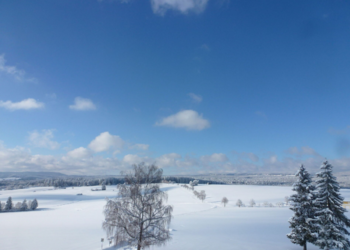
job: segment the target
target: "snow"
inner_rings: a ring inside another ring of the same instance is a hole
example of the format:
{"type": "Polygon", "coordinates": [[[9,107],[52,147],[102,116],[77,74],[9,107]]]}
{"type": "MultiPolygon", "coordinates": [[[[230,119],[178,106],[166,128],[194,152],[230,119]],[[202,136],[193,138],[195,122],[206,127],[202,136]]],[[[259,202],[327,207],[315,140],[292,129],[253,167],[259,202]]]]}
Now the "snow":
{"type": "MultiPolygon", "coordinates": [[[[199,192],[204,189],[207,196],[204,202],[195,197],[191,191],[174,184],[162,184],[162,189],[169,194],[168,203],[174,206],[174,217],[171,224],[171,230],[172,240],[164,247],[151,247],[152,250],[199,249],[197,250],[212,249],[221,250],[230,249],[251,250],[255,249],[286,250],[299,250],[300,246],[292,244],[285,234],[290,232],[288,220],[294,213],[286,207],[235,207],[236,200],[241,199],[247,206],[252,198],[258,204],[266,201],[273,204],[284,201],[284,197],[292,194],[292,187],[268,186],[216,185],[199,185],[194,188],[199,192]],[[230,202],[225,207],[221,204],[221,200],[225,195],[230,202]]],[[[39,204],[38,210],[33,211],[0,213],[0,219],[3,229],[0,235],[1,249],[10,250],[84,250],[88,249],[95,250],[101,249],[101,238],[105,239],[103,245],[104,249],[113,250],[117,248],[110,247],[101,226],[104,218],[102,211],[106,202],[104,197],[113,198],[117,194],[115,186],[107,186],[107,190],[98,192],[90,190],[97,187],[79,187],[63,189],[56,189],[45,187],[6,191],[0,191],[0,201],[5,202],[10,195],[14,202],[37,199],[39,204]],[[84,195],[76,195],[80,192],[84,195]]],[[[346,201],[350,199],[350,190],[340,190],[346,201]]],[[[312,250],[319,248],[309,244],[307,249],[312,250]]],[[[126,246],[119,249],[128,249],[126,246]]]]}

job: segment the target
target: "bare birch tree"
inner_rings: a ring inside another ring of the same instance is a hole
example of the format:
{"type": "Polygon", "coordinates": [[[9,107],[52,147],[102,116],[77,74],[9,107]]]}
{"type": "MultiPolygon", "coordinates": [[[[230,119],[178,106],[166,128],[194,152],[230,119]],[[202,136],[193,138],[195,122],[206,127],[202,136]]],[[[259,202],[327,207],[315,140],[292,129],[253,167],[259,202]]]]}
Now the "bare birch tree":
{"type": "Polygon", "coordinates": [[[224,206],[225,207],[228,202],[228,199],[225,197],[223,197],[221,201],[222,204],[223,202],[224,206]]]}
{"type": "Polygon", "coordinates": [[[117,186],[118,192],[118,197],[113,200],[108,200],[104,208],[105,220],[103,223],[103,228],[107,233],[107,237],[113,237],[115,245],[126,243],[136,247],[139,250],[155,245],[161,246],[171,239],[168,227],[171,221],[173,208],[169,205],[164,205],[164,200],[167,200],[167,194],[160,190],[159,183],[161,182],[162,170],[153,165],[147,166],[143,164],[134,165],[132,172],[125,175],[125,183],[117,186]]]}
{"type": "Polygon", "coordinates": [[[206,194],[204,190],[201,190],[199,194],[199,197],[198,197],[201,201],[202,199],[202,203],[206,198],[206,194]]]}

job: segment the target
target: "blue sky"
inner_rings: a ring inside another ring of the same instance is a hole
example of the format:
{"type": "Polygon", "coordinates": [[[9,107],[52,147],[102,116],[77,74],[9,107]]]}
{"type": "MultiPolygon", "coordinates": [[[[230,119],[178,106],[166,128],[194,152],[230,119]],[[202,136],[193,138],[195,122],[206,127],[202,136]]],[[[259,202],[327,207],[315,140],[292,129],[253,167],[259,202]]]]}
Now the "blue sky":
{"type": "Polygon", "coordinates": [[[326,156],[338,171],[348,171],[350,164],[350,123],[349,119],[350,67],[350,3],[346,1],[298,1],[160,0],[118,0],[0,1],[0,171],[55,171],[70,174],[115,174],[137,162],[155,163],[163,168],[166,174],[256,172],[294,172],[302,162],[312,171],[317,169],[326,156]]]}

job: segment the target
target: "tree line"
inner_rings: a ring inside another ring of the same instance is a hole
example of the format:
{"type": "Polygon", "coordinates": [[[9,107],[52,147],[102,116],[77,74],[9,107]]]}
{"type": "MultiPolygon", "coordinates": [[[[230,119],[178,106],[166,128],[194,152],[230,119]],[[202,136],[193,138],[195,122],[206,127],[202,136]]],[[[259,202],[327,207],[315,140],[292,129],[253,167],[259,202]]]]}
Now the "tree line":
{"type": "Polygon", "coordinates": [[[15,204],[13,203],[12,198],[13,197],[9,197],[6,202],[7,203],[1,203],[0,201],[0,212],[20,211],[34,210],[37,209],[38,205],[38,202],[35,198],[33,201],[29,200],[28,203],[26,199],[22,202],[18,202],[15,204]]]}

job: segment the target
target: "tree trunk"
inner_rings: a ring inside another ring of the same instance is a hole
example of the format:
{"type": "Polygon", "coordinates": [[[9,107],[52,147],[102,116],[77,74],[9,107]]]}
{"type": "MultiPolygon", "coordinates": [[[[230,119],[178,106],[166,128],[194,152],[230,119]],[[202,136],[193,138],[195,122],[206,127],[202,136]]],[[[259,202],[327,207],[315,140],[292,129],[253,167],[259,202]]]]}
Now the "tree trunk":
{"type": "Polygon", "coordinates": [[[141,223],[141,228],[139,238],[137,249],[137,250],[141,250],[141,245],[143,230],[143,223],[141,223]]]}
{"type": "Polygon", "coordinates": [[[304,245],[303,250],[307,250],[307,242],[305,242],[304,245]]]}

